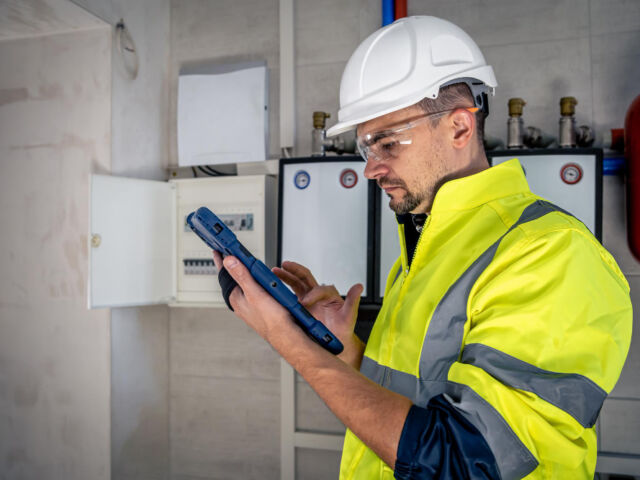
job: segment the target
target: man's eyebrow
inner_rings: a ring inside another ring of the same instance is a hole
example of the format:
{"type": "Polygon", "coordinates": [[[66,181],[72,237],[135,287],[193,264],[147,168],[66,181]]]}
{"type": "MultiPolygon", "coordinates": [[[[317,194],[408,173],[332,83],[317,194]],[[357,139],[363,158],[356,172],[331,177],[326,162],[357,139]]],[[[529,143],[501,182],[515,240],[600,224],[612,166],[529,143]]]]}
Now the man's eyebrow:
{"type": "Polygon", "coordinates": [[[383,139],[389,136],[390,132],[390,130],[383,130],[377,132],[373,134],[372,138],[369,139],[364,143],[368,146],[374,145],[374,144],[383,139]]]}
{"type": "Polygon", "coordinates": [[[389,130],[381,130],[383,131],[376,132],[373,137],[372,140],[373,144],[374,143],[388,136],[389,136],[390,132],[389,130]]]}

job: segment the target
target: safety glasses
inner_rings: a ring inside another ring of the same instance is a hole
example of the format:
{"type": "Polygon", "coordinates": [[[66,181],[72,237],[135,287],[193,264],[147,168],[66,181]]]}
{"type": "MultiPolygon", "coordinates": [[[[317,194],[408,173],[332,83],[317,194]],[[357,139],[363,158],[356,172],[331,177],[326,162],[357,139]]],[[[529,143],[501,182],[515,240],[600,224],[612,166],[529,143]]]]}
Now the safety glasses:
{"type": "Polygon", "coordinates": [[[443,115],[461,108],[474,113],[480,110],[476,107],[456,107],[456,108],[420,115],[409,120],[383,130],[362,135],[358,135],[356,139],[357,148],[362,158],[368,161],[372,160],[379,161],[387,161],[398,157],[407,147],[413,143],[414,135],[413,129],[427,120],[439,116],[443,115]]]}

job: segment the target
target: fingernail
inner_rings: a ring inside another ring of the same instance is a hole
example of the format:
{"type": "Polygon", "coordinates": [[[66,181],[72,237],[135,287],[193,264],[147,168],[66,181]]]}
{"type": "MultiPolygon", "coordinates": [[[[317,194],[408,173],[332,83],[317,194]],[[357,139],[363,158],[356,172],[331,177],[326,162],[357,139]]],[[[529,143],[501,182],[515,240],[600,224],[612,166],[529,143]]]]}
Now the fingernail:
{"type": "Polygon", "coordinates": [[[225,259],[225,266],[230,268],[234,268],[237,265],[238,261],[234,258],[227,258],[229,259],[225,259]]]}

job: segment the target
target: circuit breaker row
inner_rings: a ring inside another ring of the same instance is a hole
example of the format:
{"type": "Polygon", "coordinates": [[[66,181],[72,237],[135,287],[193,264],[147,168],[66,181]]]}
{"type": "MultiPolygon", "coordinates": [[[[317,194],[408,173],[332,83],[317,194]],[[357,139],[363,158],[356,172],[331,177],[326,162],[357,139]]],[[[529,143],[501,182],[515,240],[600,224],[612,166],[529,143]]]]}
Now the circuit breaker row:
{"type": "Polygon", "coordinates": [[[218,271],[214,263],[213,259],[193,258],[183,258],[184,272],[185,275],[217,275],[218,271]]]}

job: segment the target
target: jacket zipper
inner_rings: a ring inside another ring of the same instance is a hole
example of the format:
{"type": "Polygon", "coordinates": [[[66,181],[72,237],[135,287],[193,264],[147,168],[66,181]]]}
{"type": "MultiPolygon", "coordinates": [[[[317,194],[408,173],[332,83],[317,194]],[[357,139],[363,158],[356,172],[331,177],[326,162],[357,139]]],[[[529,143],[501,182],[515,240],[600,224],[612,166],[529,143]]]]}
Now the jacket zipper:
{"type": "MultiPolygon", "coordinates": [[[[420,232],[416,245],[413,252],[411,260],[408,265],[407,267],[407,271],[405,273],[405,277],[407,276],[412,265],[415,259],[419,244],[425,231],[427,228],[431,220],[431,215],[429,214],[421,231],[420,232]]],[[[406,237],[405,239],[405,251],[406,249],[406,237]]]]}

